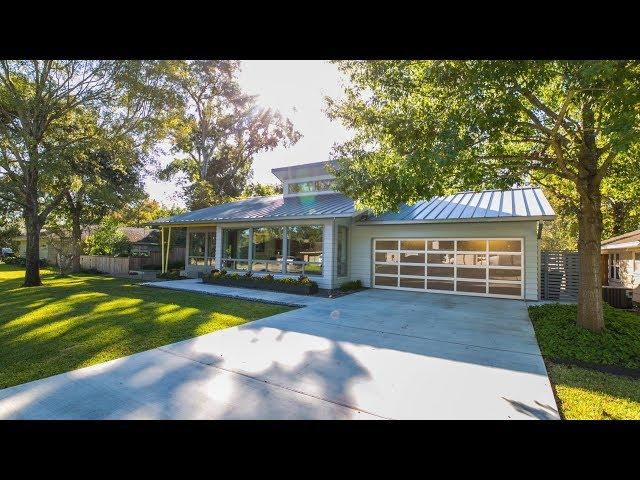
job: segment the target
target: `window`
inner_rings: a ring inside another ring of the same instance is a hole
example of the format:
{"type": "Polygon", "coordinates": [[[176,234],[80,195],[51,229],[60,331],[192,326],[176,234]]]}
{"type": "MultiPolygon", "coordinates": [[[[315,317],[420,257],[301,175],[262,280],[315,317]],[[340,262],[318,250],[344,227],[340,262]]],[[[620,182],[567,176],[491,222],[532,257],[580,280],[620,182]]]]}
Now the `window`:
{"type": "Polygon", "coordinates": [[[610,254],[608,258],[609,276],[610,279],[620,279],[620,270],[619,272],[620,264],[620,257],[618,253],[613,253],[615,254],[610,254]]]}
{"type": "Polygon", "coordinates": [[[322,180],[299,182],[288,183],[288,193],[304,193],[326,191],[333,191],[335,188],[333,179],[326,179],[322,180]]]}
{"type": "Polygon", "coordinates": [[[306,193],[315,191],[315,186],[314,182],[310,181],[311,182],[306,182],[290,183],[288,187],[289,193],[306,193]]]}
{"type": "Polygon", "coordinates": [[[206,232],[191,232],[189,238],[189,265],[205,265],[205,252],[206,232]]]}
{"type": "Polygon", "coordinates": [[[252,271],[259,272],[267,272],[278,273],[282,272],[282,263],[283,259],[282,255],[284,227],[261,227],[253,229],[253,252],[252,271]]]}
{"type": "Polygon", "coordinates": [[[347,227],[343,226],[338,226],[337,239],[337,276],[342,277],[348,275],[348,231],[347,227]]]}
{"type": "Polygon", "coordinates": [[[250,231],[247,227],[246,229],[227,229],[223,230],[223,267],[232,270],[248,270],[249,243],[250,231]]]}
{"type": "Polygon", "coordinates": [[[288,243],[288,256],[286,260],[287,265],[286,269],[287,273],[311,275],[322,275],[323,256],[322,252],[323,246],[323,225],[300,225],[287,227],[288,243]]]}
{"type": "Polygon", "coordinates": [[[634,273],[640,273],[640,252],[634,252],[634,273]]]}
{"type": "Polygon", "coordinates": [[[188,264],[190,265],[203,266],[215,266],[215,231],[196,231],[189,234],[189,245],[188,264]]]}
{"type": "Polygon", "coordinates": [[[317,180],[315,183],[315,187],[316,191],[331,191],[335,190],[335,181],[332,179],[327,179],[325,180],[317,180]]]}

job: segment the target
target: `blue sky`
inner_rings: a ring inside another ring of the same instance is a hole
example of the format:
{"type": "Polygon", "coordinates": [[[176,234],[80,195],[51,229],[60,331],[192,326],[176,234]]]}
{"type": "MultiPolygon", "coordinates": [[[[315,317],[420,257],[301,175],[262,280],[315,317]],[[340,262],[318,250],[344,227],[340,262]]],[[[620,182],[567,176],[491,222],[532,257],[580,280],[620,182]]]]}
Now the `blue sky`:
{"type": "MultiPolygon", "coordinates": [[[[277,61],[255,60],[242,62],[242,70],[239,77],[240,84],[245,92],[259,95],[258,102],[261,106],[275,108],[292,120],[295,126],[304,136],[297,144],[289,148],[278,148],[272,151],[259,154],[253,163],[254,181],[265,183],[275,183],[276,179],[270,172],[271,168],[326,160],[334,143],[349,139],[350,133],[337,122],[331,122],[323,112],[325,95],[341,99],[343,78],[335,65],[325,61],[277,61]]],[[[151,197],[163,203],[184,205],[175,186],[170,182],[160,182],[148,177],[144,187],[151,197]]],[[[160,161],[166,164],[167,158],[160,161]]]]}

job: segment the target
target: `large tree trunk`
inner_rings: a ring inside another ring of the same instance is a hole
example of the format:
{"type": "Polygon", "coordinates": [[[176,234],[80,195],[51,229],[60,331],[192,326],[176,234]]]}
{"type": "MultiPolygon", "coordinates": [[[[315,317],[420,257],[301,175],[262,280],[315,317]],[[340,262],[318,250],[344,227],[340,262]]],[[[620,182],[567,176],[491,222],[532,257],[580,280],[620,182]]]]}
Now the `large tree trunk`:
{"type": "Polygon", "coordinates": [[[38,286],[42,285],[39,268],[40,225],[37,210],[37,205],[30,204],[24,211],[24,217],[26,229],[26,252],[25,256],[26,262],[25,279],[23,286],[27,287],[38,286]]]}
{"type": "Polygon", "coordinates": [[[578,296],[578,313],[577,324],[594,332],[601,331],[604,327],[602,299],[602,291],[600,265],[601,259],[600,246],[602,230],[601,196],[598,182],[590,181],[581,182],[578,189],[580,196],[580,211],[578,215],[579,232],[578,239],[578,248],[580,255],[580,286],[578,296]]]}

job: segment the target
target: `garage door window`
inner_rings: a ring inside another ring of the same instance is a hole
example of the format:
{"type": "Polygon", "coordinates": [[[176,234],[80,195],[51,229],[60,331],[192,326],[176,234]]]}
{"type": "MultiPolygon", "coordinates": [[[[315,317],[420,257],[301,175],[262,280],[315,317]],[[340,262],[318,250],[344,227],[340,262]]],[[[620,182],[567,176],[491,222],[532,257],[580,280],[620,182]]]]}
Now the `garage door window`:
{"type": "Polygon", "coordinates": [[[522,297],[523,285],[522,239],[379,239],[374,241],[374,286],[384,288],[408,289],[412,290],[457,292],[467,294],[490,296],[522,297]]]}

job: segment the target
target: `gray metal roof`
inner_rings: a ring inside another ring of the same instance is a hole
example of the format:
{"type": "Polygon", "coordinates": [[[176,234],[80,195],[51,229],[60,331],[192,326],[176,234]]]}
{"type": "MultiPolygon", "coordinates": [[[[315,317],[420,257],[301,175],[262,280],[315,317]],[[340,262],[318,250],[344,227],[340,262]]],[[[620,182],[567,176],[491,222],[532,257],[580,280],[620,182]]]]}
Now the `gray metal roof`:
{"type": "Polygon", "coordinates": [[[488,190],[477,192],[461,192],[451,195],[418,202],[413,205],[402,204],[398,212],[389,212],[368,219],[367,223],[378,222],[432,222],[461,220],[470,221],[477,219],[497,220],[518,219],[553,219],[555,213],[539,187],[524,187],[504,191],[498,190],[488,190]]]}
{"type": "MultiPolygon", "coordinates": [[[[478,192],[463,192],[443,197],[438,197],[411,205],[402,204],[398,212],[390,212],[359,222],[360,224],[379,223],[421,223],[451,221],[514,220],[554,219],[555,213],[539,187],[524,187],[504,191],[496,190],[489,190],[478,192]]],[[[306,195],[286,196],[255,197],[235,202],[226,203],[152,222],[153,225],[181,225],[252,220],[267,220],[336,217],[349,217],[355,215],[354,202],[340,193],[307,194],[306,195]]]]}
{"type": "Polygon", "coordinates": [[[291,218],[320,217],[349,217],[355,213],[354,202],[343,195],[338,193],[325,193],[323,194],[315,194],[283,197],[282,195],[266,197],[255,197],[244,200],[222,204],[151,222],[155,225],[172,224],[188,224],[212,222],[223,222],[249,220],[270,220],[291,218]]]}

